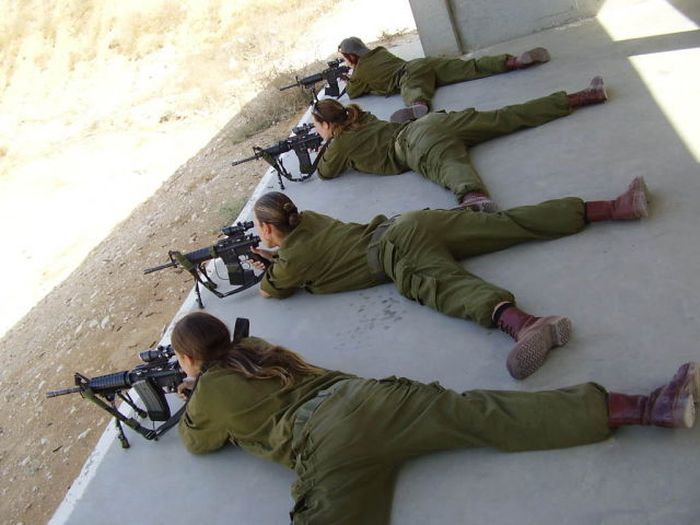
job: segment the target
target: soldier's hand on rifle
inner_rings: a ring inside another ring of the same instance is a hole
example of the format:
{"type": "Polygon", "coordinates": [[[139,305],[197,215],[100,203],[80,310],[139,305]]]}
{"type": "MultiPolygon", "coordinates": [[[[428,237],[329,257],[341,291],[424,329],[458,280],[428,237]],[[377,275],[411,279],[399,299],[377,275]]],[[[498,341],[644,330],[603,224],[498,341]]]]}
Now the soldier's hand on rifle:
{"type": "MultiPolygon", "coordinates": [[[[252,247],[251,250],[254,253],[266,259],[271,262],[276,258],[276,252],[274,251],[262,249],[258,247],[252,247]]],[[[265,270],[265,266],[261,262],[252,260],[251,262],[256,268],[261,270],[265,270]]]]}
{"type": "Polygon", "coordinates": [[[189,398],[194,387],[195,382],[195,378],[190,377],[186,377],[177,387],[177,394],[180,399],[185,400],[189,398]]]}

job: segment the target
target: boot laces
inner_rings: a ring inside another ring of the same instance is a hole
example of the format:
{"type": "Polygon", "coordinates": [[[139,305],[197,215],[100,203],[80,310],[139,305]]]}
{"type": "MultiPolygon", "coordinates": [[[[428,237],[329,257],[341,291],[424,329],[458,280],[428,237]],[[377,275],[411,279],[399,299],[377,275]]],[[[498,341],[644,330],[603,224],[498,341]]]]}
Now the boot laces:
{"type": "Polygon", "coordinates": [[[517,333],[514,327],[506,323],[499,319],[497,325],[500,330],[504,332],[510,336],[514,339],[517,340],[517,333]]]}

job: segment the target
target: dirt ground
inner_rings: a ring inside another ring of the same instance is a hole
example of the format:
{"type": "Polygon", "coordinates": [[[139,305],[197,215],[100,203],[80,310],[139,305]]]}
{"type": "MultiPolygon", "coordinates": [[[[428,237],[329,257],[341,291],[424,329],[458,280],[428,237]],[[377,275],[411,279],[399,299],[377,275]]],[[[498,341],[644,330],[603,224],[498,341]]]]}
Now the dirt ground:
{"type": "MultiPolygon", "coordinates": [[[[107,425],[109,416],[76,395],[45,399],[46,391],[71,386],[74,371],[93,376],[134,368],[139,362],[137,354],[156,343],[193,286],[188,274],[174,269],[143,276],[143,269],[166,262],[168,250],[190,251],[214,243],[220,228],[232,221],[268,167],[261,161],[231,168],[230,161],[250,155],[252,145],[269,145],[286,136],[298,120],[307,102],[302,93],[276,93],[278,78],[237,110],[234,117],[192,158],[178,168],[148,199],[138,206],[89,252],[83,262],[27,313],[0,339],[2,414],[0,421],[0,471],[3,475],[0,493],[0,524],[5,525],[45,524],[62,500],[107,425]],[[251,133],[262,126],[263,130],[250,138],[251,133]]],[[[187,111],[164,112],[175,120],[186,119],[187,111]]],[[[315,62],[299,73],[316,72],[323,62],[315,62]]],[[[52,216],[45,216],[46,233],[51,232],[52,216]]],[[[338,4],[359,4],[360,0],[342,0],[338,4]]],[[[1,147],[0,160],[11,156],[1,147]]]]}

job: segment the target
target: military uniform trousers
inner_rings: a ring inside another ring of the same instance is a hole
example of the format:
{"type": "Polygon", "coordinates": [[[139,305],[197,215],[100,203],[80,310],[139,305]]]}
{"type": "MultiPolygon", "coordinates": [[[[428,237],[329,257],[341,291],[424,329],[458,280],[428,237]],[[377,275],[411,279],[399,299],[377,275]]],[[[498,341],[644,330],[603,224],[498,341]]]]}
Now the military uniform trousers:
{"type": "Polygon", "coordinates": [[[553,239],[577,233],[585,227],[585,204],[580,198],[570,197],[545,202],[535,205],[518,207],[495,213],[480,213],[462,209],[446,210],[423,210],[406,213],[397,217],[378,240],[378,265],[404,296],[448,315],[474,321],[485,327],[493,326],[492,315],[494,308],[501,302],[514,300],[512,293],[487,282],[465,270],[459,261],[469,257],[501,250],[526,241],[553,239]]]}
{"type": "Polygon", "coordinates": [[[459,200],[468,192],[478,191],[488,194],[485,186],[471,162],[468,147],[526,128],[536,127],[551,121],[571,114],[572,110],[568,102],[565,92],[558,92],[551,95],[516,105],[507,106],[496,110],[483,112],[470,108],[463,111],[446,113],[441,112],[431,113],[408,125],[399,135],[396,142],[396,154],[401,163],[425,177],[451,190],[459,200]]]}
{"type": "Polygon", "coordinates": [[[406,460],[436,451],[472,447],[489,447],[510,452],[561,448],[593,443],[606,439],[610,433],[607,423],[607,399],[605,390],[594,382],[563,389],[539,392],[473,391],[460,394],[434,383],[428,385],[402,378],[389,378],[382,380],[351,379],[347,381],[320,405],[294,436],[297,480],[292,489],[295,505],[291,514],[293,525],[385,525],[389,523],[394,485],[399,468],[406,460]]]}
{"type": "Polygon", "coordinates": [[[431,57],[412,60],[406,63],[400,77],[399,82],[400,93],[406,105],[410,105],[419,100],[430,104],[434,96],[436,87],[472,80],[507,72],[506,61],[508,55],[499,55],[474,59],[464,60],[457,58],[436,58],[431,57]]]}

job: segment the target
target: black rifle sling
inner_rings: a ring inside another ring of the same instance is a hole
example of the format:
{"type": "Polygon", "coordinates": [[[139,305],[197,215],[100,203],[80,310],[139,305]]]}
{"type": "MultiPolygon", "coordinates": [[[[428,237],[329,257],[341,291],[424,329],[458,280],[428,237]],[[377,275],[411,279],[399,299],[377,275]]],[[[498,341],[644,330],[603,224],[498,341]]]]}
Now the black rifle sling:
{"type": "Polygon", "coordinates": [[[170,418],[156,429],[150,434],[144,437],[150,440],[157,439],[164,434],[174,426],[178,423],[181,417],[185,411],[189,398],[178,411],[173,414],[170,418]]]}
{"type": "Polygon", "coordinates": [[[233,337],[233,343],[239,342],[243,338],[249,337],[249,329],[250,323],[249,319],[245,318],[236,318],[235,323],[233,337]]]}
{"type": "Polygon", "coordinates": [[[329,145],[332,140],[332,138],[331,138],[322,146],[318,152],[316,157],[311,167],[311,172],[309,173],[313,174],[317,169],[318,165],[320,162],[326,149],[327,149],[329,145]]]}

